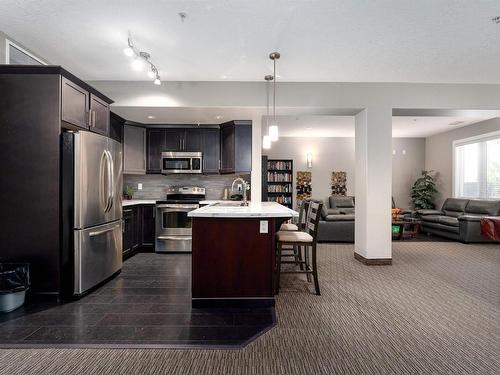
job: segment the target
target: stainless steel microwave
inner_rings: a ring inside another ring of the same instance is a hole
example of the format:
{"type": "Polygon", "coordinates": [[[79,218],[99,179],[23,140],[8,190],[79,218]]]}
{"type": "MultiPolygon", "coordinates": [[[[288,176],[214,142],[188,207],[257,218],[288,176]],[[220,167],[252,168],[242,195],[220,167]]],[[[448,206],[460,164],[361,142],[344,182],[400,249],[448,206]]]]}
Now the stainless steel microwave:
{"type": "Polygon", "coordinates": [[[161,152],[161,174],[177,174],[181,173],[188,174],[202,173],[202,152],[161,152]]]}

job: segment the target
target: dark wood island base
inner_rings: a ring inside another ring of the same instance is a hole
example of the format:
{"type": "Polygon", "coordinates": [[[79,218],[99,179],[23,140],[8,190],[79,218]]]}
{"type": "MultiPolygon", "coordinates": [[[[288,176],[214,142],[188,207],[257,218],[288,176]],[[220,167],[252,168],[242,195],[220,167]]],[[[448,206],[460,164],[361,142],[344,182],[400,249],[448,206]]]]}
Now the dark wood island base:
{"type": "Polygon", "coordinates": [[[203,218],[193,217],[192,268],[192,288],[193,306],[202,307],[233,307],[237,306],[246,307],[274,306],[275,243],[275,234],[278,220],[280,225],[283,219],[279,218],[221,218],[217,217],[209,218],[203,218]],[[267,228],[267,233],[261,233],[266,231],[261,225],[267,228]]]}

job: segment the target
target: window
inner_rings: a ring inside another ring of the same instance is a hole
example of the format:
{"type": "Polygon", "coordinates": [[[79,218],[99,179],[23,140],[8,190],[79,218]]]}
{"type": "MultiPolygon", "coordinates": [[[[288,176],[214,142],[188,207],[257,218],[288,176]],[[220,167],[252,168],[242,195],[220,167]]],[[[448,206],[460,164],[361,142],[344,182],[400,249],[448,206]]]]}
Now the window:
{"type": "Polygon", "coordinates": [[[22,48],[11,41],[7,39],[6,48],[6,64],[30,65],[46,65],[46,63],[22,48]]]}
{"type": "Polygon", "coordinates": [[[467,140],[458,141],[454,142],[454,197],[461,198],[500,199],[500,132],[496,132],[491,134],[467,140]]]}

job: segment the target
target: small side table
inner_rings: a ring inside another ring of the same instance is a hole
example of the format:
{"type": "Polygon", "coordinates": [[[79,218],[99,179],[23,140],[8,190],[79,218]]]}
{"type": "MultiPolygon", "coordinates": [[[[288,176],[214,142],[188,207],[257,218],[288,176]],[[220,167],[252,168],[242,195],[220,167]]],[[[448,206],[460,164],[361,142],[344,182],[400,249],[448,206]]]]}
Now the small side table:
{"type": "Polygon", "coordinates": [[[421,222],[418,218],[403,218],[401,219],[392,219],[392,229],[393,237],[398,240],[403,240],[405,232],[404,229],[407,228],[406,232],[409,238],[415,238],[418,234],[420,230],[420,226],[421,222]],[[398,235],[394,237],[395,233],[398,235]]]}

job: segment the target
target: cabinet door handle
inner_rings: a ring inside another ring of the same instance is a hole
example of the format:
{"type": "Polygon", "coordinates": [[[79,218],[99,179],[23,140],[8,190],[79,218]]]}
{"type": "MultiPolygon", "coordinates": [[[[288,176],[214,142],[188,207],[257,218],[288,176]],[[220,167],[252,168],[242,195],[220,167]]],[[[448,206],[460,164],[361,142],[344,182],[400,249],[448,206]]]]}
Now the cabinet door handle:
{"type": "Polygon", "coordinates": [[[87,118],[87,126],[89,126],[90,128],[91,124],[91,112],[93,111],[89,110],[86,112],[87,118]]]}
{"type": "Polygon", "coordinates": [[[128,210],[123,210],[123,213],[128,213],[132,212],[132,209],[126,209],[128,210]]]}
{"type": "Polygon", "coordinates": [[[95,127],[96,125],[96,112],[95,110],[91,110],[92,118],[92,126],[95,127]]]}

